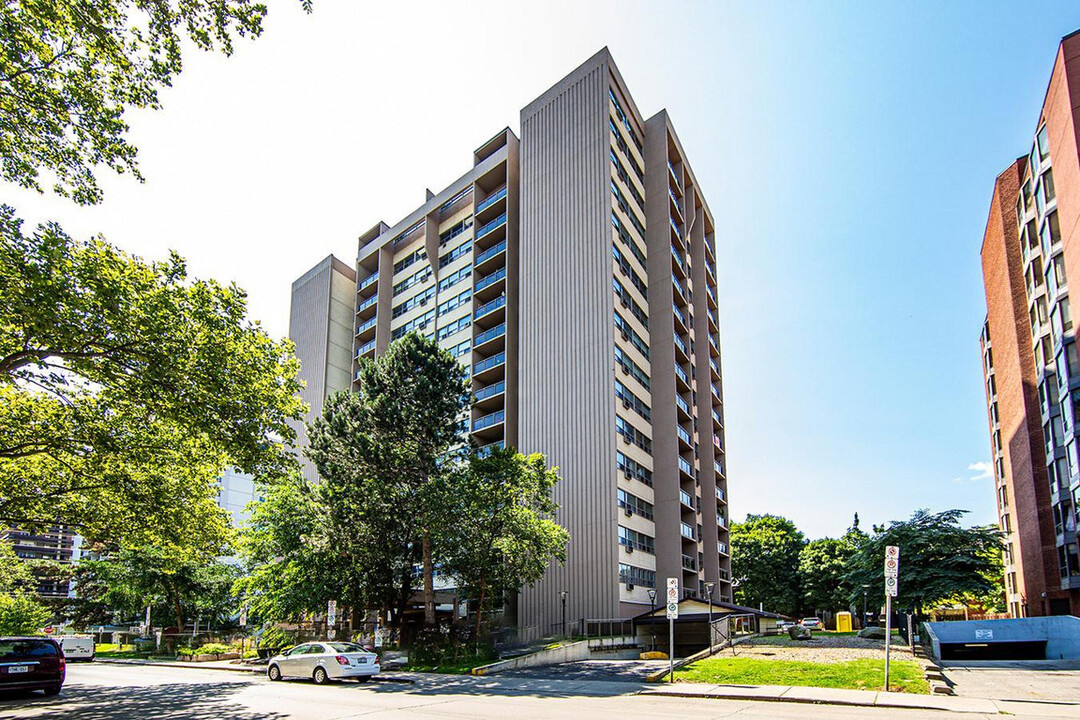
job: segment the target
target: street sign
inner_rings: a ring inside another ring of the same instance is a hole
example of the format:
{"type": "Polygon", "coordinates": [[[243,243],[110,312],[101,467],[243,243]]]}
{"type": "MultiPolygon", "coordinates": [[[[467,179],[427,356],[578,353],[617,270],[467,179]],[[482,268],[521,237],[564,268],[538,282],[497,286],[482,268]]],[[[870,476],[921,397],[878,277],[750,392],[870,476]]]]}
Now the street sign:
{"type": "Polygon", "coordinates": [[[890,665],[890,644],[891,632],[892,598],[898,595],[898,571],[900,550],[898,546],[886,546],[884,573],[886,596],[885,657],[884,690],[889,691],[890,665]]]}
{"type": "Polygon", "coordinates": [[[896,597],[898,593],[898,580],[896,576],[885,576],[885,582],[886,592],[889,597],[896,597]]]}
{"type": "Polygon", "coordinates": [[[679,588],[679,579],[676,577],[671,577],[667,579],[667,617],[669,621],[669,672],[670,682],[674,682],[673,666],[674,654],[674,621],[678,618],[679,588]]]}
{"type": "Polygon", "coordinates": [[[327,625],[330,626],[334,625],[336,622],[336,616],[337,604],[335,600],[328,601],[327,614],[327,625]]]}
{"type": "Polygon", "coordinates": [[[239,619],[239,625],[242,627],[246,627],[247,623],[247,608],[246,606],[242,608],[239,619]]]}
{"type": "Polygon", "coordinates": [[[667,610],[666,614],[668,619],[678,619],[678,606],[679,584],[678,578],[667,578],[667,610]]]}
{"type": "Polygon", "coordinates": [[[43,632],[47,635],[51,635],[55,631],[53,627],[50,626],[48,627],[43,628],[43,632]]]}

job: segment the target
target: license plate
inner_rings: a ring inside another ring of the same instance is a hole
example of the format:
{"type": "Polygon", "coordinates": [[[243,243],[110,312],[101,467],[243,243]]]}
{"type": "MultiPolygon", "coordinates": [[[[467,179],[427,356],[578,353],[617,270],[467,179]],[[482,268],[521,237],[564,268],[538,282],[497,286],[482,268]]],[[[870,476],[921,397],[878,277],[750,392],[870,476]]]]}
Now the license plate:
{"type": "Polygon", "coordinates": [[[357,661],[358,664],[365,664],[367,663],[367,659],[365,658],[361,658],[357,659],[357,661]]]}
{"type": "Polygon", "coordinates": [[[30,670],[29,666],[13,666],[8,669],[9,674],[22,673],[26,673],[30,670]]]}

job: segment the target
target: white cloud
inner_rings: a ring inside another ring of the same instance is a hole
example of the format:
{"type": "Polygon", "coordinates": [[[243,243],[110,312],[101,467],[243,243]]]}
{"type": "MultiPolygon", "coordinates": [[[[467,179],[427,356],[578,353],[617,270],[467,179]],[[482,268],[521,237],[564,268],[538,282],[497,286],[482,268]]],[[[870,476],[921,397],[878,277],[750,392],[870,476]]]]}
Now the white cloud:
{"type": "Polygon", "coordinates": [[[979,461],[968,465],[967,470],[972,474],[967,477],[959,477],[953,478],[953,483],[974,483],[993,479],[994,475],[992,462],[979,461]]]}

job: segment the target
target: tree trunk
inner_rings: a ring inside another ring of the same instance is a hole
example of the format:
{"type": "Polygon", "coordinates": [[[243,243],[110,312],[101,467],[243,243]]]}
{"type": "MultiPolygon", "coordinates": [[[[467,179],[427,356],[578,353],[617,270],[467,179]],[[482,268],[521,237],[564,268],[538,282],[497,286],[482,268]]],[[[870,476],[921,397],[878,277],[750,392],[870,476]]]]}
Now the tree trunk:
{"type": "Polygon", "coordinates": [[[424,605],[424,623],[426,627],[434,627],[436,623],[433,580],[433,568],[430,532],[424,529],[422,541],[423,559],[423,583],[424,605]]]}
{"type": "Polygon", "coordinates": [[[171,599],[179,633],[183,633],[184,629],[184,618],[181,605],[178,596],[173,595],[171,599]]]}
{"type": "Polygon", "coordinates": [[[479,592],[474,634],[474,644],[479,642],[482,618],[482,615],[486,598],[486,583],[481,579],[479,592]]]}

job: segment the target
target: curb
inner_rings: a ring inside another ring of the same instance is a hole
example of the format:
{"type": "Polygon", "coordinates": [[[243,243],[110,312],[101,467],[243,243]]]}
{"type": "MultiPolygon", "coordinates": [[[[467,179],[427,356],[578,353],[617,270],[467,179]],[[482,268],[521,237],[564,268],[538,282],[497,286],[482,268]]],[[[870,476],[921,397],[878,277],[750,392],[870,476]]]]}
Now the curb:
{"type": "Polygon", "coordinates": [[[906,695],[903,699],[891,697],[882,697],[876,692],[871,699],[850,699],[839,697],[818,697],[760,692],[754,692],[753,688],[743,686],[749,692],[735,692],[727,693],[711,691],[644,689],[637,694],[651,696],[684,697],[702,699],[790,703],[855,707],[863,707],[930,710],[959,713],[991,714],[996,715],[1002,713],[992,700],[980,698],[967,699],[991,704],[990,707],[979,709],[943,706],[933,700],[948,700],[940,696],[928,695],[906,695]],[[931,698],[930,702],[922,701],[931,698]]]}

